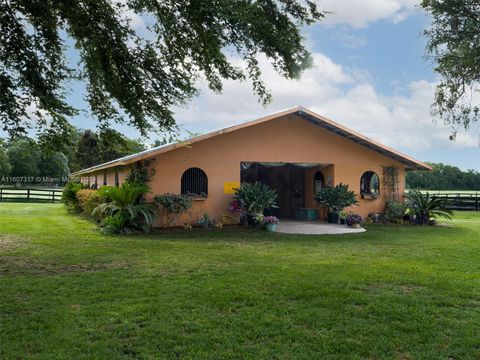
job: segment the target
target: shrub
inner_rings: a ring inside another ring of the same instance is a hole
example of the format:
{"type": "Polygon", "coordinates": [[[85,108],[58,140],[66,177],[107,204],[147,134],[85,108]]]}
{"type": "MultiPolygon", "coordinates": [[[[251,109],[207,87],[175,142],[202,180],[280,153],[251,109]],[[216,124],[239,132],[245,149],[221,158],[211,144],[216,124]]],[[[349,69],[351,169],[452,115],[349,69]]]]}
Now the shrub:
{"type": "Polygon", "coordinates": [[[157,207],[153,204],[143,202],[143,195],[149,192],[148,186],[141,186],[125,183],[118,187],[104,186],[97,192],[107,201],[97,206],[92,213],[92,216],[103,216],[102,226],[106,232],[116,233],[125,232],[129,232],[137,230],[148,231],[154,223],[157,212],[157,207]]]}
{"type": "Polygon", "coordinates": [[[92,213],[95,207],[101,203],[101,198],[98,191],[89,189],[82,189],[77,192],[76,196],[78,204],[78,209],[88,216],[92,213]]]}
{"type": "Polygon", "coordinates": [[[166,193],[167,194],[157,195],[155,196],[154,200],[159,206],[162,212],[162,218],[165,218],[164,226],[174,226],[179,216],[189,210],[192,206],[192,202],[191,197],[183,195],[166,193]]]}
{"type": "Polygon", "coordinates": [[[78,205],[77,192],[81,190],[86,188],[86,186],[82,183],[78,181],[69,181],[65,186],[62,193],[62,200],[65,204],[71,208],[76,209],[78,209],[78,205]]]}
{"type": "Polygon", "coordinates": [[[381,213],[377,213],[371,212],[371,214],[370,212],[365,220],[365,222],[370,223],[383,224],[387,223],[387,220],[385,218],[385,214],[381,213]]]}
{"type": "Polygon", "coordinates": [[[392,199],[388,199],[385,204],[384,215],[386,222],[398,224],[403,222],[404,217],[406,209],[406,205],[402,203],[396,201],[392,199]]]}
{"type": "Polygon", "coordinates": [[[321,189],[321,191],[316,194],[315,198],[318,203],[323,206],[327,208],[329,212],[335,212],[342,211],[346,207],[358,204],[354,191],[350,191],[347,185],[341,183],[333,187],[325,187],[321,189]]]}
{"type": "Polygon", "coordinates": [[[414,215],[414,221],[416,224],[423,225],[427,224],[434,225],[436,217],[442,217],[450,219],[453,212],[447,208],[448,203],[448,199],[444,198],[437,198],[431,197],[429,193],[423,194],[419,190],[411,189],[408,194],[408,205],[409,209],[414,215]]]}
{"type": "Polygon", "coordinates": [[[240,188],[235,189],[234,199],[240,203],[242,208],[247,214],[252,215],[261,214],[265,209],[277,207],[276,202],[277,196],[278,198],[277,192],[266,185],[257,181],[254,183],[242,183],[240,188]]]}
{"type": "Polygon", "coordinates": [[[103,232],[107,234],[114,234],[123,232],[127,232],[125,226],[125,222],[120,213],[118,213],[114,215],[110,215],[105,217],[102,222],[103,232]]]}

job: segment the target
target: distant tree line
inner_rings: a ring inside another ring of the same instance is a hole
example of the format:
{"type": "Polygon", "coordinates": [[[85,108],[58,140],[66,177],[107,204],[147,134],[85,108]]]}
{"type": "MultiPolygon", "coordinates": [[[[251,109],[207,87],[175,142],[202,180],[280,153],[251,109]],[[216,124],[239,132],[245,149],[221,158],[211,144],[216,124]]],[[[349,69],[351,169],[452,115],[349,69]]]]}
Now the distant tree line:
{"type": "Polygon", "coordinates": [[[62,178],[66,177],[72,172],[144,150],[145,146],[138,140],[130,139],[112,129],[107,129],[102,131],[82,130],[73,128],[69,135],[69,139],[58,147],[62,151],[53,151],[49,148],[42,146],[41,138],[37,141],[24,137],[8,140],[0,138],[0,183],[10,183],[9,178],[34,177],[62,178]]]}
{"type": "Polygon", "coordinates": [[[429,190],[471,190],[480,191],[480,172],[473,170],[462,171],[457,167],[440,163],[427,163],[432,167],[432,171],[412,171],[406,173],[406,187],[411,188],[429,190]]]}

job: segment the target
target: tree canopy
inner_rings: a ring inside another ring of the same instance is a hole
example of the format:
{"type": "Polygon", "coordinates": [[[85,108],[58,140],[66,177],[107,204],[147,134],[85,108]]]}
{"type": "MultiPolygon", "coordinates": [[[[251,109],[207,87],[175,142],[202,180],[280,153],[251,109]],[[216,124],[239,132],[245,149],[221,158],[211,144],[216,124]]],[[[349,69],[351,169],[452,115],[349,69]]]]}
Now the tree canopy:
{"type": "Polygon", "coordinates": [[[71,169],[74,171],[86,168],[116,159],[117,158],[145,150],[144,145],[137,140],[127,138],[118,132],[112,129],[104,129],[97,133],[91,130],[85,130],[77,142],[71,163],[71,169]]]}
{"type": "Polygon", "coordinates": [[[439,190],[471,190],[480,191],[480,172],[473,170],[463,171],[457,167],[440,163],[427,163],[432,167],[432,171],[414,171],[406,172],[406,187],[412,189],[439,190]]]}
{"type": "Polygon", "coordinates": [[[11,171],[11,166],[7,152],[3,142],[0,142],[0,178],[4,177],[9,176],[9,175],[11,171]]]}
{"type": "Polygon", "coordinates": [[[90,130],[81,130],[75,128],[69,132],[70,136],[62,147],[63,151],[53,151],[49,148],[45,148],[40,140],[35,141],[27,138],[21,138],[7,141],[0,138],[0,183],[12,183],[11,178],[22,178],[21,183],[26,178],[31,179],[26,182],[44,183],[51,181],[63,183],[71,172],[112,160],[116,158],[135,153],[145,149],[144,145],[137,140],[127,138],[114,130],[108,128],[98,132],[90,130]]]}
{"type": "Polygon", "coordinates": [[[441,77],[440,83],[437,85],[433,110],[434,114],[453,127],[452,139],[456,138],[456,130],[463,127],[467,129],[474,123],[479,122],[480,116],[480,8],[478,0],[421,0],[421,6],[432,16],[432,23],[430,28],[424,32],[428,39],[427,54],[436,64],[435,70],[441,77]]]}
{"type": "Polygon", "coordinates": [[[255,0],[249,1],[227,0],[199,0],[179,1],[135,0],[123,1],[101,0],[48,0],[44,1],[12,0],[0,2],[0,115],[3,130],[12,136],[25,135],[32,127],[44,135],[69,136],[68,120],[78,112],[66,99],[69,80],[80,80],[86,83],[86,98],[93,116],[97,118],[102,129],[112,122],[126,123],[136,128],[143,135],[152,130],[165,131],[176,127],[172,109],[176,105],[183,104],[197,92],[197,79],[204,78],[212,90],[221,92],[223,79],[243,80],[249,78],[261,101],[268,102],[271,97],[263,82],[257,55],[264,54],[279,73],[288,78],[297,78],[311,61],[300,32],[300,26],[320,20],[323,16],[312,0],[255,0]],[[67,38],[72,40],[80,56],[78,67],[72,67],[66,56],[68,45],[67,38]],[[130,12],[149,20],[144,32],[135,30],[126,15],[130,12]],[[233,58],[243,60],[240,67],[233,58]]]}

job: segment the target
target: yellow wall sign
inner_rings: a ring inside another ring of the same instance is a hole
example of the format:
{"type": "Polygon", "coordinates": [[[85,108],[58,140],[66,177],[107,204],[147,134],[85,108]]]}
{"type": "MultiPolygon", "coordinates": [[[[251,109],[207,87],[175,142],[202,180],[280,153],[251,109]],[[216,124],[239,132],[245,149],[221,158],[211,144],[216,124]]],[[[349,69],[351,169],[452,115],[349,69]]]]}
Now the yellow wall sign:
{"type": "Polygon", "coordinates": [[[224,182],[224,193],[227,194],[233,194],[235,193],[234,189],[240,187],[240,182],[224,182]]]}

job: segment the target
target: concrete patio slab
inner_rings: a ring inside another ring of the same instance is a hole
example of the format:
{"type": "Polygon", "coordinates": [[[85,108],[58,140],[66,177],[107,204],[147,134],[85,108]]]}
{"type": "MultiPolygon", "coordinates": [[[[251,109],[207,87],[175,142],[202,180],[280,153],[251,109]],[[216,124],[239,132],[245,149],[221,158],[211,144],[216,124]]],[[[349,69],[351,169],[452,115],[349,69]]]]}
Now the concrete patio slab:
{"type": "Polygon", "coordinates": [[[306,221],[288,220],[280,220],[276,228],[276,232],[290,234],[312,234],[316,235],[331,234],[346,234],[366,232],[364,228],[353,228],[345,226],[346,225],[331,224],[323,222],[314,221],[310,222],[306,221]]]}

